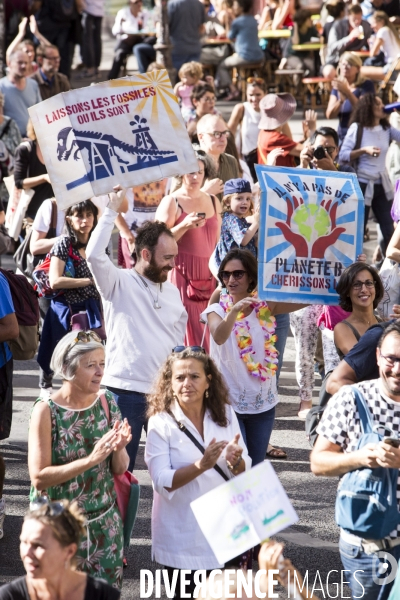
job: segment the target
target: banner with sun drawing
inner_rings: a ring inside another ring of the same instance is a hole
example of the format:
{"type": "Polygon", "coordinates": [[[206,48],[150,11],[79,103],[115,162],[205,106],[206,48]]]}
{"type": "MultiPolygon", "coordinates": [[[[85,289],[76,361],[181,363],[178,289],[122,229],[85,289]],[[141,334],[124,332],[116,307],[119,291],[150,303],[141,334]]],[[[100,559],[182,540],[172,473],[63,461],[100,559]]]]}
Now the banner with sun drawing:
{"type": "Polygon", "coordinates": [[[355,261],[357,256],[362,253],[364,218],[364,199],[355,174],[309,169],[255,166],[261,190],[260,222],[258,251],[259,271],[258,294],[260,298],[271,301],[298,302],[333,305],[338,304],[336,285],[343,270],[355,261]]]}
{"type": "Polygon", "coordinates": [[[93,196],[111,192],[114,185],[134,186],[161,180],[167,177],[198,171],[198,165],[182,118],[177,99],[174,93],[166,70],[159,70],[146,74],[139,74],[59,94],[30,108],[29,112],[58,203],[62,209],[93,196]]]}

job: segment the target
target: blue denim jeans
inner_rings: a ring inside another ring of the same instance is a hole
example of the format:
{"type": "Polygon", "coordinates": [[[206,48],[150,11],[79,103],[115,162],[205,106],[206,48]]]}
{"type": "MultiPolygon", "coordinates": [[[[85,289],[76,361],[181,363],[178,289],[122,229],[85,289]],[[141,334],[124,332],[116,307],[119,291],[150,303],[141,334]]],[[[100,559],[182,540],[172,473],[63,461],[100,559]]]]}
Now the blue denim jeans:
{"type": "Polygon", "coordinates": [[[200,58],[200,53],[194,53],[186,55],[178,54],[174,54],[176,53],[172,52],[172,59],[173,67],[178,71],[184,63],[193,61],[198,62],[200,58]]]}
{"type": "Polygon", "coordinates": [[[277,379],[277,386],[279,382],[279,377],[282,366],[283,361],[283,357],[287,339],[290,325],[290,318],[288,313],[284,314],[280,314],[275,316],[276,322],[276,328],[275,332],[277,336],[276,348],[279,352],[278,367],[276,375],[277,379]]]}
{"type": "Polygon", "coordinates": [[[146,394],[107,386],[107,390],[111,392],[121,412],[122,418],[126,418],[131,428],[132,440],[126,447],[130,460],[128,470],[131,471],[134,469],[136,457],[143,428],[147,432],[146,408],[147,410],[146,394]]]}
{"type": "Polygon", "coordinates": [[[252,460],[252,467],[264,461],[274,423],[275,411],[275,406],[271,409],[260,413],[250,414],[246,414],[236,413],[238,420],[243,440],[247,447],[249,455],[252,460]]]}
{"type": "Polygon", "coordinates": [[[343,567],[350,573],[344,573],[344,580],[347,580],[351,589],[353,600],[360,598],[363,600],[387,600],[394,582],[384,583],[386,574],[390,580],[391,567],[390,566],[384,574],[379,575],[379,564],[383,564],[386,562],[390,565],[390,560],[385,560],[384,555],[392,555],[397,563],[400,557],[400,544],[389,550],[371,554],[367,554],[361,546],[351,544],[341,538],[339,544],[340,554],[343,567]],[[373,581],[377,578],[377,582],[373,581]]]}

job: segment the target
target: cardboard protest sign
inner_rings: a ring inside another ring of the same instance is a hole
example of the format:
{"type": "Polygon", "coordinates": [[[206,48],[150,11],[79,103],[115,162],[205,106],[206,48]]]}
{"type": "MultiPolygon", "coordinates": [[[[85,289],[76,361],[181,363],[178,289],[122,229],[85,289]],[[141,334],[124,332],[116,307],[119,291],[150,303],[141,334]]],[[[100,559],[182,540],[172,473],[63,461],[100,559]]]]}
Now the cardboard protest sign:
{"type": "Polygon", "coordinates": [[[218,561],[222,564],[239,555],[274,534],[297,522],[298,518],[270,462],[264,461],[251,469],[212,490],[191,503],[191,507],[198,523],[203,533],[211,547],[218,561]]]}
{"type": "Polygon", "coordinates": [[[110,192],[118,182],[125,187],[139,185],[198,170],[198,165],[166,69],[144,74],[139,74],[59,94],[30,108],[29,111],[59,207],[63,209],[85,199],[110,192]]]}
{"type": "Polygon", "coordinates": [[[261,205],[258,254],[259,268],[258,294],[260,298],[272,301],[298,302],[333,305],[338,304],[336,285],[344,268],[353,263],[362,251],[364,222],[364,199],[355,174],[309,169],[255,166],[261,189],[261,205]]]}

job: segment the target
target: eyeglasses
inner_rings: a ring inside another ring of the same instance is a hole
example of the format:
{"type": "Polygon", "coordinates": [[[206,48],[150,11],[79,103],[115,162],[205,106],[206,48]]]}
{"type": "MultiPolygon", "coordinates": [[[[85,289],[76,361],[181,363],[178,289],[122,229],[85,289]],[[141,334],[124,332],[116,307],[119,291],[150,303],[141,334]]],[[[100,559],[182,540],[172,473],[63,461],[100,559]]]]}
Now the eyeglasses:
{"type": "Polygon", "coordinates": [[[251,84],[264,85],[264,81],[262,78],[256,77],[250,77],[246,80],[248,84],[251,84]]]}
{"type": "Polygon", "coordinates": [[[352,283],[352,288],[356,290],[361,290],[364,285],[365,285],[367,289],[371,289],[371,288],[375,287],[375,282],[371,280],[368,280],[364,281],[356,281],[352,283]]]}
{"type": "Polygon", "coordinates": [[[393,367],[396,363],[399,363],[400,365],[400,357],[391,356],[391,355],[388,356],[384,355],[379,351],[380,356],[388,363],[388,365],[393,367]]]}
{"type": "Polygon", "coordinates": [[[203,96],[203,98],[202,98],[204,102],[213,103],[217,102],[216,101],[215,97],[209,97],[203,96]]]}
{"type": "Polygon", "coordinates": [[[59,516],[65,509],[65,505],[61,502],[54,502],[50,501],[47,497],[41,496],[35,500],[30,503],[30,511],[33,512],[40,509],[44,506],[47,506],[46,514],[53,516],[59,516]]]}
{"type": "Polygon", "coordinates": [[[182,352],[187,349],[188,349],[194,352],[200,352],[205,354],[206,352],[204,348],[200,346],[177,346],[172,349],[172,353],[178,353],[182,352]]]}
{"type": "Polygon", "coordinates": [[[335,151],[336,149],[336,147],[328,146],[324,146],[324,149],[330,154],[328,155],[332,155],[335,151]]]}
{"type": "Polygon", "coordinates": [[[219,139],[223,136],[225,136],[227,138],[229,136],[230,132],[231,131],[227,130],[220,132],[221,131],[208,132],[204,132],[211,136],[215,138],[215,139],[219,139]]]}
{"type": "Polygon", "coordinates": [[[219,275],[223,281],[229,281],[231,275],[234,280],[238,280],[242,279],[246,272],[245,270],[241,270],[227,271],[224,270],[219,273],[219,275]]]}
{"type": "Polygon", "coordinates": [[[43,56],[43,58],[44,58],[51,61],[61,61],[60,56],[51,57],[47,56],[43,56]]]}

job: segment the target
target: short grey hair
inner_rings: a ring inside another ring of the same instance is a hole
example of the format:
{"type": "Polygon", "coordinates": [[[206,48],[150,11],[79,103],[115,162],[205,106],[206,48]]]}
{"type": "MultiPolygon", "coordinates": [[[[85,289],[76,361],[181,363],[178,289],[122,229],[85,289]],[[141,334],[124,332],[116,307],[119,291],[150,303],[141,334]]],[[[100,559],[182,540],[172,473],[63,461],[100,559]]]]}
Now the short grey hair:
{"type": "Polygon", "coordinates": [[[101,342],[91,339],[87,342],[81,341],[76,341],[79,331],[75,330],[68,333],[59,341],[54,350],[51,361],[50,367],[56,377],[58,376],[67,381],[72,381],[74,378],[81,359],[87,353],[100,349],[105,350],[101,342]]]}
{"type": "Polygon", "coordinates": [[[201,117],[197,123],[197,134],[206,133],[209,128],[213,126],[216,122],[221,121],[226,127],[228,129],[226,122],[221,115],[217,114],[206,114],[201,117]]]}

